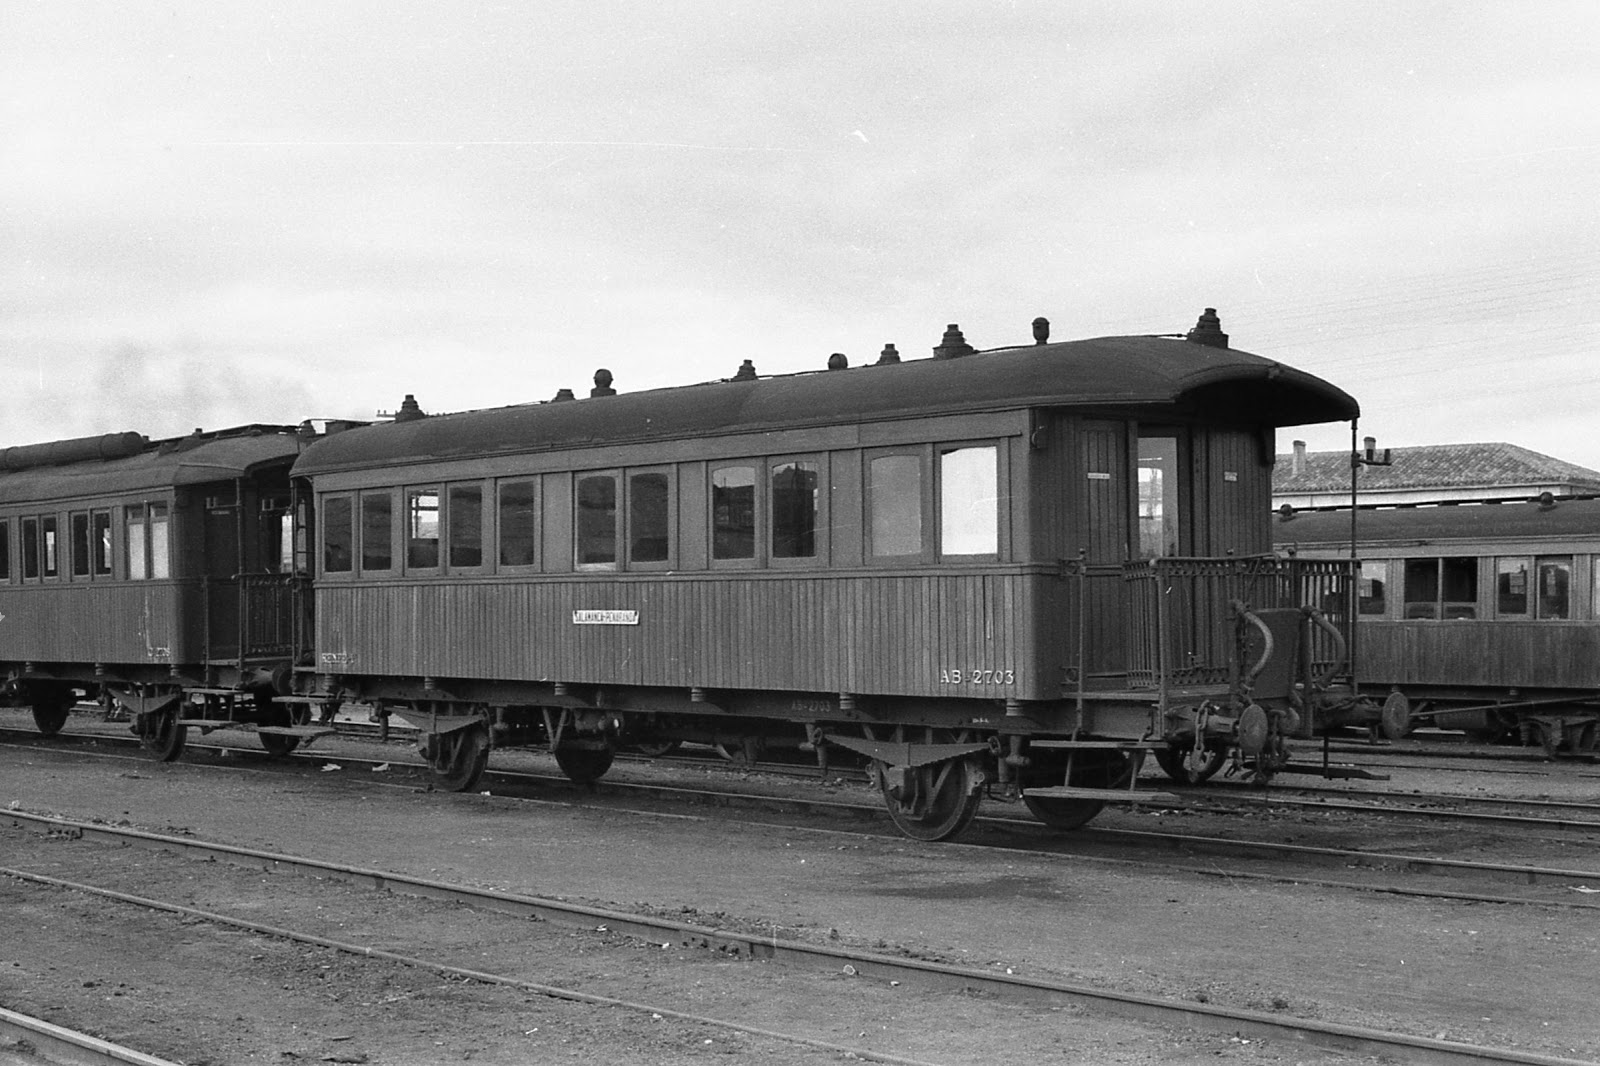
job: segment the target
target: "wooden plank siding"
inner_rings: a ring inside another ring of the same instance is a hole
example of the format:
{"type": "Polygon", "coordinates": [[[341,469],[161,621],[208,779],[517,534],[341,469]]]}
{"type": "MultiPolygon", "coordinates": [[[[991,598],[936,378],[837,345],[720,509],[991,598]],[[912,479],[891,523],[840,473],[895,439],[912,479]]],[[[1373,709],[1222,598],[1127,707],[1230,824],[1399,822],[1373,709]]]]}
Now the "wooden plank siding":
{"type": "Polygon", "coordinates": [[[1600,689],[1600,627],[1585,623],[1452,620],[1448,621],[1394,622],[1363,618],[1356,633],[1363,683],[1371,685],[1417,685],[1600,689]]]}
{"type": "Polygon", "coordinates": [[[64,663],[113,663],[136,664],[192,662],[198,653],[197,633],[185,631],[180,622],[185,618],[197,619],[200,600],[198,581],[147,581],[139,582],[56,583],[5,587],[0,609],[3,616],[4,660],[64,663]]]}
{"type": "Polygon", "coordinates": [[[1050,628],[1038,625],[1037,611],[1055,601],[1055,575],[1009,569],[979,572],[882,572],[865,575],[804,572],[588,577],[440,583],[324,585],[319,591],[317,625],[320,649],[343,675],[400,675],[627,685],[903,695],[1049,699],[1061,695],[1059,652],[1030,644],[1050,628]],[[638,611],[638,625],[576,625],[574,610],[638,611]],[[966,678],[975,670],[1013,671],[1014,684],[942,683],[956,669],[966,678]]]}

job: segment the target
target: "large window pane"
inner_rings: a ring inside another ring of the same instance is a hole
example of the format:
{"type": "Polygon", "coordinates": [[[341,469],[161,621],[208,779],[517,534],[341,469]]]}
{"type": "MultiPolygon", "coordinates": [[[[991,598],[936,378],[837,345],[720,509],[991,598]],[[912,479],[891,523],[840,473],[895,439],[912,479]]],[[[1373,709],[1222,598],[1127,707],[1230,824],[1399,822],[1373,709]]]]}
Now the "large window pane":
{"type": "Polygon", "coordinates": [[[998,450],[993,445],[947,451],[940,455],[941,553],[947,555],[998,554],[998,450]]]}
{"type": "Polygon", "coordinates": [[[477,485],[452,485],[448,491],[449,515],[449,563],[451,567],[468,568],[482,566],[482,488],[477,485]]]}
{"type": "Polygon", "coordinates": [[[90,528],[89,515],[85,513],[77,513],[70,516],[71,530],[71,570],[74,577],[87,577],[90,572],[90,528]]]}
{"type": "Polygon", "coordinates": [[[1448,619],[1468,619],[1476,617],[1477,585],[1477,559],[1472,557],[1459,557],[1440,560],[1441,576],[1440,582],[1442,605],[1440,617],[1448,619]]]}
{"type": "Polygon", "coordinates": [[[60,549],[57,517],[48,516],[41,519],[41,546],[42,572],[44,577],[59,577],[59,553],[60,549]]]}
{"type": "MultiPolygon", "coordinates": [[[[126,553],[129,579],[142,580],[148,578],[145,515],[143,506],[131,506],[125,510],[126,532],[126,553]]],[[[25,522],[24,529],[25,541],[28,530],[25,522]]]]}
{"type": "Polygon", "coordinates": [[[870,465],[870,499],[872,554],[879,557],[917,555],[922,551],[922,516],[921,459],[915,455],[892,455],[874,458],[870,465]]]}
{"type": "Polygon", "coordinates": [[[505,566],[529,566],[537,563],[538,531],[538,501],[535,483],[531,481],[501,482],[499,490],[499,562],[505,566]]]}
{"type": "Polygon", "coordinates": [[[1535,567],[1538,585],[1536,617],[1540,619],[1567,619],[1571,617],[1571,586],[1572,556],[1543,556],[1536,559],[1535,567]]]}
{"type": "Polygon", "coordinates": [[[711,481],[711,499],[713,530],[713,559],[753,559],[755,554],[755,468],[751,466],[732,466],[713,470],[711,481]]]}
{"type": "Polygon", "coordinates": [[[323,545],[323,569],[325,573],[349,573],[353,567],[353,545],[352,504],[349,496],[325,498],[322,519],[323,545]]]}
{"type": "Polygon", "coordinates": [[[111,516],[109,511],[97,511],[92,513],[93,560],[93,573],[97,576],[109,576],[112,572],[112,549],[111,516]]]}
{"type": "Polygon", "coordinates": [[[617,488],[615,475],[592,475],[579,478],[577,483],[576,550],[576,561],[579,566],[596,567],[614,566],[617,560],[617,488]]]}
{"type": "Polygon", "coordinates": [[[778,464],[773,467],[771,478],[772,538],[772,557],[777,558],[812,558],[816,556],[816,532],[819,518],[820,500],[818,466],[816,462],[798,461],[778,464]]]}
{"type": "Polygon", "coordinates": [[[393,534],[392,497],[388,492],[363,494],[361,498],[361,566],[364,571],[387,571],[393,569],[393,534]]]}
{"type": "Polygon", "coordinates": [[[407,490],[406,535],[407,568],[424,569],[436,568],[439,564],[439,494],[437,489],[429,487],[407,490]]]}
{"type": "Polygon", "coordinates": [[[1516,616],[1525,616],[1528,612],[1529,560],[1525,557],[1496,559],[1496,614],[1501,617],[1516,616]]]}
{"type": "Polygon", "coordinates": [[[1358,599],[1358,612],[1364,615],[1382,615],[1386,613],[1386,597],[1387,563],[1381,560],[1361,562],[1360,567],[1358,599]]]}
{"type": "Polygon", "coordinates": [[[1178,442],[1174,436],[1141,436],[1138,445],[1138,518],[1141,555],[1146,558],[1178,555],[1180,541],[1178,495],[1178,442]]]}
{"type": "Polygon", "coordinates": [[[669,559],[669,478],[664,472],[637,473],[630,477],[629,517],[630,539],[629,559],[632,563],[664,562],[669,559]]]}
{"type": "Polygon", "coordinates": [[[10,519],[0,519],[0,581],[9,581],[11,577],[10,536],[10,519]]]}

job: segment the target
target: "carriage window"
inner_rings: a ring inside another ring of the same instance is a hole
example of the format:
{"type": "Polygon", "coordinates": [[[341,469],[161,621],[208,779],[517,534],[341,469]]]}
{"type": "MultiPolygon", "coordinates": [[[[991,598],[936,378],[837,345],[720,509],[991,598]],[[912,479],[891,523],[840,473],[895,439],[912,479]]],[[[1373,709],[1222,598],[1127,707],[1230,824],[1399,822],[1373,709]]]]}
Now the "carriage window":
{"type": "Polygon", "coordinates": [[[58,520],[54,515],[41,518],[40,537],[42,572],[45,578],[59,577],[59,551],[58,520]]]}
{"type": "Polygon", "coordinates": [[[870,494],[872,555],[879,557],[918,555],[922,550],[922,516],[921,459],[918,455],[900,454],[874,458],[870,465],[870,494]]]}
{"type": "Polygon", "coordinates": [[[385,571],[393,569],[393,551],[392,496],[387,492],[375,493],[363,493],[361,500],[361,567],[363,571],[385,571]]]}
{"type": "Polygon", "coordinates": [[[505,566],[529,566],[537,563],[538,527],[538,501],[535,482],[530,481],[502,482],[499,487],[499,563],[505,566]]]}
{"type": "Polygon", "coordinates": [[[92,567],[94,576],[109,576],[112,572],[112,549],[111,516],[109,511],[96,511],[91,514],[92,524],[92,567]]]}
{"type": "Polygon", "coordinates": [[[615,474],[583,476],[577,480],[577,498],[576,563],[581,568],[607,568],[615,566],[617,559],[617,487],[615,474]]]}
{"type": "Polygon", "coordinates": [[[993,446],[959,448],[940,455],[941,552],[946,555],[994,555],[998,553],[998,449],[993,446]]]}
{"type": "Polygon", "coordinates": [[[772,558],[814,558],[817,553],[816,536],[820,504],[818,463],[810,461],[776,463],[771,472],[772,558]]]}
{"type": "Polygon", "coordinates": [[[1405,615],[1406,619],[1470,619],[1476,617],[1477,585],[1477,559],[1470,557],[1453,557],[1440,559],[1412,559],[1405,562],[1405,615]]]}
{"type": "MultiPolygon", "coordinates": [[[[132,506],[125,509],[126,554],[128,570],[128,578],[132,580],[144,580],[148,575],[146,545],[146,530],[143,506],[132,506]]],[[[23,533],[25,551],[28,531],[25,520],[23,533]]]]}
{"type": "Polygon", "coordinates": [[[409,569],[431,569],[439,566],[439,493],[435,487],[408,489],[406,523],[406,564],[409,569]]]}
{"type": "Polygon", "coordinates": [[[10,542],[10,519],[0,519],[0,581],[10,581],[11,577],[10,542]]]}
{"type": "Polygon", "coordinates": [[[148,508],[149,516],[150,575],[154,579],[166,579],[171,577],[169,547],[169,522],[167,504],[151,503],[148,508]]]}
{"type": "Polygon", "coordinates": [[[323,569],[325,573],[346,573],[353,569],[352,500],[347,496],[325,498],[322,517],[323,547],[323,569]]]}
{"type": "Polygon", "coordinates": [[[482,488],[478,485],[452,485],[448,491],[449,513],[449,563],[451,567],[467,568],[482,566],[482,488]]]}
{"type": "Polygon", "coordinates": [[[1524,616],[1528,614],[1528,594],[1529,560],[1525,557],[1509,558],[1503,557],[1496,560],[1496,591],[1497,615],[1501,617],[1524,616]]]}
{"type": "Polygon", "coordinates": [[[632,474],[629,479],[629,561],[637,563],[664,562],[669,560],[670,498],[668,474],[659,472],[632,474]]]}
{"type": "Polygon", "coordinates": [[[711,477],[711,498],[714,559],[753,559],[755,555],[755,468],[751,466],[732,466],[715,469],[711,477]]]}
{"type": "Polygon", "coordinates": [[[1178,440],[1172,436],[1141,436],[1138,443],[1138,517],[1140,554],[1145,558],[1177,555],[1179,551],[1178,462],[1178,440]]]}
{"type": "Polygon", "coordinates": [[[1572,556],[1542,556],[1535,559],[1535,570],[1537,582],[1536,619],[1564,620],[1571,617],[1571,590],[1572,556]]]}
{"type": "Polygon", "coordinates": [[[1360,614],[1380,616],[1386,614],[1386,596],[1387,562],[1381,560],[1361,562],[1360,567],[1358,599],[1358,610],[1360,614]]]}
{"type": "Polygon", "coordinates": [[[88,577],[90,572],[90,530],[89,515],[85,513],[75,513],[70,516],[71,554],[71,570],[74,577],[88,577]]]}

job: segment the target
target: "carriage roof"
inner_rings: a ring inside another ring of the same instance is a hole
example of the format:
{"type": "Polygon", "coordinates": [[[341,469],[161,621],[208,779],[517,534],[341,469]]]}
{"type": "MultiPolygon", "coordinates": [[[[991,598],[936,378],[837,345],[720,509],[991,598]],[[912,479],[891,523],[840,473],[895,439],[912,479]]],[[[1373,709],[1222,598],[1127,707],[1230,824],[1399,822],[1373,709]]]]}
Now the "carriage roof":
{"type": "Polygon", "coordinates": [[[113,495],[221,481],[247,476],[264,465],[292,460],[300,448],[294,427],[251,426],[151,443],[133,432],[9,449],[0,454],[0,503],[24,503],[113,495]]]}
{"type": "Polygon", "coordinates": [[[1350,396],[1325,381],[1272,360],[1233,349],[1160,336],[1127,336],[1042,344],[977,352],[953,358],[917,360],[744,380],[732,379],[688,386],[424,417],[339,432],[311,445],[295,466],[296,475],[443,459],[749,433],[1042,407],[1153,410],[1168,418],[1197,417],[1209,421],[1272,427],[1356,418],[1360,408],[1350,396]]]}

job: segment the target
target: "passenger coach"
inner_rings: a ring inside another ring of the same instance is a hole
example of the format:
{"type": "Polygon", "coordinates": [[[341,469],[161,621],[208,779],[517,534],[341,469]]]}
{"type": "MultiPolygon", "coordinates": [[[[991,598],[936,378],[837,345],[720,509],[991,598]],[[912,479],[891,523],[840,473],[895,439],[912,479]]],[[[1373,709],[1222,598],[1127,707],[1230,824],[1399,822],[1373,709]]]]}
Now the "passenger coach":
{"type": "Polygon", "coordinates": [[[98,697],[127,715],[148,748],[167,760],[182,751],[188,721],[210,728],[231,722],[260,726],[261,741],[271,750],[288,750],[298,739],[277,696],[289,692],[294,644],[309,639],[308,618],[299,613],[290,542],[290,467],[299,453],[302,436],[291,427],[250,426],[154,442],[132,432],[4,449],[0,454],[0,667],[9,697],[32,707],[37,726],[47,735],[60,730],[79,696],[98,697]]]}
{"type": "MultiPolygon", "coordinates": [[[[1364,684],[1387,693],[1382,715],[1384,734],[1397,739],[1419,724],[1463,730],[1487,740],[1510,735],[1551,753],[1594,751],[1600,729],[1600,498],[1557,498],[1548,494],[1537,500],[1358,510],[1355,526],[1360,562],[1358,661],[1364,684]]],[[[1282,514],[1274,532],[1280,546],[1305,558],[1333,558],[1350,554],[1352,526],[1349,509],[1282,514]]]]}
{"type": "Polygon", "coordinates": [[[570,777],[590,781],[605,772],[619,743],[683,739],[852,751],[871,760],[891,814],[905,833],[932,840],[960,832],[985,793],[1018,799],[1054,825],[1081,825],[1109,799],[1127,798],[1138,761],[1151,750],[1178,776],[1210,773],[1231,747],[1268,773],[1285,737],[1353,700],[1346,654],[1351,582],[1346,562],[1286,563],[1271,556],[1270,479],[1276,427],[1356,418],[1356,402],[1331,384],[1271,360],[1232,349],[1210,309],[1189,334],[1052,342],[1041,318],[1031,345],[977,352],[952,325],[930,359],[902,360],[891,344],[873,364],[762,378],[749,360],[720,382],[624,395],[601,370],[589,397],[430,417],[411,400],[392,423],[334,433],[306,448],[292,472],[316,499],[316,675],[300,682],[307,698],[370,700],[420,726],[425,754],[448,787],[471,788],[493,744],[548,743],[570,777]]]}

